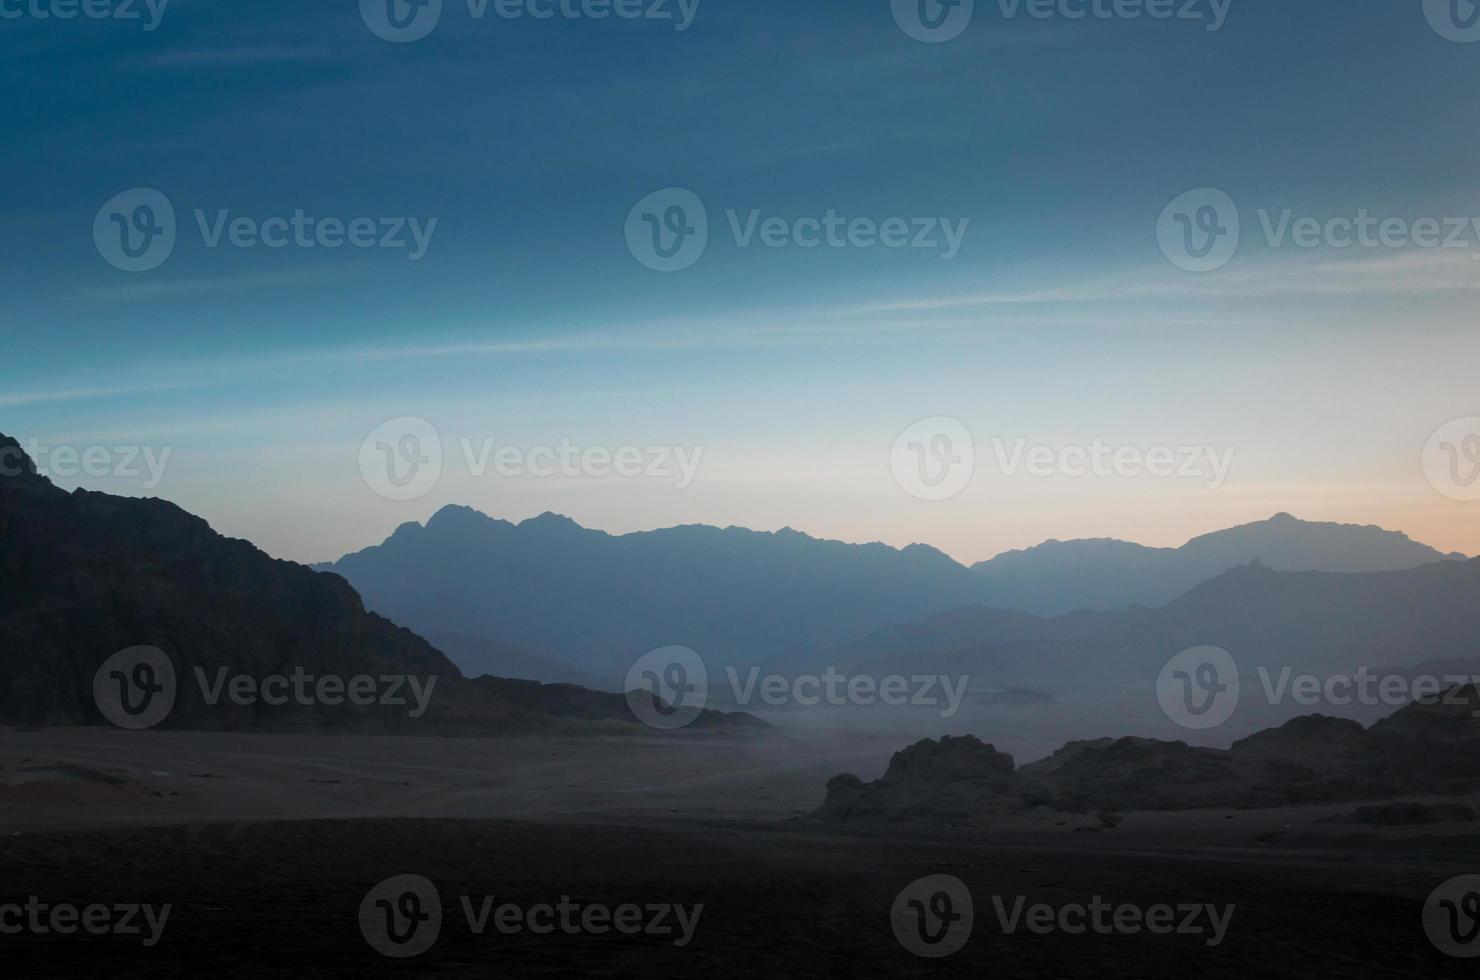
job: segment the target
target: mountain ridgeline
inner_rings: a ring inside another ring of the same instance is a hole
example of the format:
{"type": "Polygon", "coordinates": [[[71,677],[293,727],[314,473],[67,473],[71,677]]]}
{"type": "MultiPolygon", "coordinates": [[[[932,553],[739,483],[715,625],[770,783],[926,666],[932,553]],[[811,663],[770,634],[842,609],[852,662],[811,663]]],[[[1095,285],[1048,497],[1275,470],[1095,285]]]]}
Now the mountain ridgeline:
{"type": "Polygon", "coordinates": [[[1357,573],[1278,572],[1258,562],[1227,571],[1164,606],[1111,612],[1082,611],[1050,619],[986,609],[967,609],[880,630],[854,643],[811,654],[811,660],[861,672],[967,674],[991,687],[1026,686],[1058,691],[1138,681],[1147,685],[1173,653],[1207,644],[1229,650],[1243,674],[1276,677],[1284,671],[1350,674],[1362,668],[1397,671],[1441,660],[1455,670],[1475,670],[1480,658],[1480,560],[1438,562],[1402,571],[1357,573]]]}
{"type": "MultiPolygon", "coordinates": [[[[713,664],[795,666],[808,658],[804,650],[824,653],[863,640],[878,657],[923,652],[918,638],[953,623],[950,641],[930,637],[939,653],[1042,637],[1058,641],[1106,629],[1132,628],[1145,614],[1130,607],[1164,605],[1230,570],[1258,561],[1265,572],[1381,573],[1415,569],[1458,559],[1376,527],[1307,523],[1286,515],[1204,536],[1172,550],[1113,541],[1056,541],[967,568],[929,546],[856,545],[816,539],[789,529],[771,533],[731,527],[687,526],[617,536],[585,528],[551,513],[515,525],[464,507],[446,507],[424,524],[405,524],[383,543],[320,567],[342,574],[363,594],[371,608],[428,636],[461,636],[454,658],[472,674],[487,666],[469,638],[515,647],[602,677],[620,677],[634,658],[670,643],[692,647],[713,664]],[[901,630],[901,643],[889,643],[870,633],[901,630]],[[1087,609],[1049,627],[1045,618],[1087,609]]],[[[509,663],[508,650],[494,647],[487,664],[509,663]]]]}

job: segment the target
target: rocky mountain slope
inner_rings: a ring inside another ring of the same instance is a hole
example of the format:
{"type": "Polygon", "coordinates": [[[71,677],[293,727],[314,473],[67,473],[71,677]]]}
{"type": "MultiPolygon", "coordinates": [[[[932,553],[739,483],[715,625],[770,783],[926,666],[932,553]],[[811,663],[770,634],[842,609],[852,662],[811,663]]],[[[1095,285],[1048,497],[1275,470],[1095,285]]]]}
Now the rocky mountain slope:
{"type": "MultiPolygon", "coordinates": [[[[155,647],[170,659],[177,688],[173,707],[160,728],[469,733],[539,731],[580,719],[638,728],[621,695],[489,678],[470,681],[439,651],[417,635],[366,609],[357,593],[340,577],[271,558],[247,542],[223,537],[198,518],[165,501],[117,497],[88,491],[64,492],[39,475],[16,441],[0,435],[0,725],[98,725],[110,723],[94,698],[94,676],[114,653],[140,646],[155,647]],[[351,704],[346,690],[316,686],[323,677],[365,679],[360,704],[351,704]],[[267,678],[309,677],[307,698],[262,686],[267,678]],[[426,695],[418,714],[417,684],[426,695]],[[238,682],[245,697],[231,695],[238,682]]],[[[710,712],[695,723],[698,728],[745,724],[710,712]]]]}

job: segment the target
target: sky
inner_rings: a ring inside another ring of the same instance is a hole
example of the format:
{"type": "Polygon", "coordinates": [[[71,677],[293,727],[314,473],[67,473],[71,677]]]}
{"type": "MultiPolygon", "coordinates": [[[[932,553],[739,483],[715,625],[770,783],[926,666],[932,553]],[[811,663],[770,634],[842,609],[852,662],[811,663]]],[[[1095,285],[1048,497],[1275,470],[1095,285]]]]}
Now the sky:
{"type": "Polygon", "coordinates": [[[1277,513],[1395,528],[1442,549],[1480,554],[1480,331],[1480,108],[1470,96],[1480,64],[1480,36],[1446,0],[1180,0],[1195,20],[1124,16],[1158,3],[984,0],[951,8],[914,0],[619,0],[631,19],[599,0],[447,0],[422,9],[393,1],[90,0],[96,16],[61,17],[68,0],[1,0],[0,207],[0,431],[20,439],[59,485],[166,498],[282,558],[329,561],[455,502],[518,521],[551,510],[612,533],[690,523],[798,529],[824,538],[930,544],[967,563],[1052,538],[1117,537],[1159,546],[1277,513]]]}

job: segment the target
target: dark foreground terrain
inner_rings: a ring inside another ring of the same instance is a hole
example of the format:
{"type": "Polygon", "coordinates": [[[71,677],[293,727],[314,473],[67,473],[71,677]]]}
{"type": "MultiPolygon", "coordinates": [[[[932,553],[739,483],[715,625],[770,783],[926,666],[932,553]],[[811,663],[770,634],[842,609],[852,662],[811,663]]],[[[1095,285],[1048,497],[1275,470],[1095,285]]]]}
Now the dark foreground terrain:
{"type": "Polygon", "coordinates": [[[141,937],[7,935],[2,942],[7,976],[708,976],[1239,977],[1472,976],[1473,963],[1444,956],[1427,941],[1422,923],[1423,901],[1438,883],[1480,865],[1480,841],[1472,834],[1384,836],[1382,831],[1287,836],[1258,831],[1256,814],[1214,828],[1189,820],[1181,844],[1159,826],[1073,833],[1061,828],[953,835],[827,827],[795,822],[677,821],[646,826],[425,819],[204,824],[7,834],[0,846],[0,893],[8,902],[33,893],[55,902],[168,903],[173,907],[157,946],[145,948],[141,937]],[[1234,904],[1226,940],[1212,948],[1204,935],[1002,933],[993,896],[1047,903],[1234,904]],[[667,935],[470,933],[459,899],[529,907],[543,903],[704,903],[689,945],[677,946],[678,929],[667,935]],[[975,927],[965,947],[947,959],[923,959],[903,949],[891,929],[890,909],[899,891],[923,875],[952,874],[967,884],[975,901],[975,927]],[[414,959],[389,959],[370,947],[360,929],[359,908],[367,892],[385,877],[418,873],[436,884],[445,912],[432,948],[414,959]]]}

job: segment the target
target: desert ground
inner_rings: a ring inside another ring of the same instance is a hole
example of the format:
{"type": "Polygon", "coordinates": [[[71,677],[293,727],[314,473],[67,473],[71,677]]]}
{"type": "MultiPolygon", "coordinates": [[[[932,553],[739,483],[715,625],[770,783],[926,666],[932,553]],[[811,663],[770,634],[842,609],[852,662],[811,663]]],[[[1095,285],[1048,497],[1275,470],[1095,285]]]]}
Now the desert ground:
{"type": "Polygon", "coordinates": [[[1435,950],[1422,928],[1423,901],[1438,884],[1480,866],[1480,840],[1470,823],[1381,828],[1325,822],[1351,806],[1129,814],[1111,829],[1091,815],[1018,815],[990,828],[830,826],[799,819],[821,802],[826,777],[847,768],[870,780],[883,772],[895,744],[887,738],[819,742],[788,736],[752,741],[694,737],[421,739],[68,729],[0,732],[0,902],[139,903],[172,909],[153,946],[133,936],[4,935],[7,967],[18,976],[279,976],[584,975],[1131,977],[1468,976],[1473,965],[1435,950]],[[1225,939],[1210,947],[1207,934],[1005,932],[994,901],[1009,909],[1020,895],[1028,902],[1232,906],[1225,939]],[[704,905],[686,944],[662,934],[474,932],[466,919],[488,896],[500,904],[704,905]],[[969,942],[949,958],[927,959],[908,953],[895,938],[889,914],[897,894],[911,882],[936,873],[955,875],[971,889],[976,916],[969,942]],[[377,882],[412,873],[434,881],[445,908],[434,946],[413,959],[390,959],[369,946],[359,927],[359,904],[377,882]]]}

